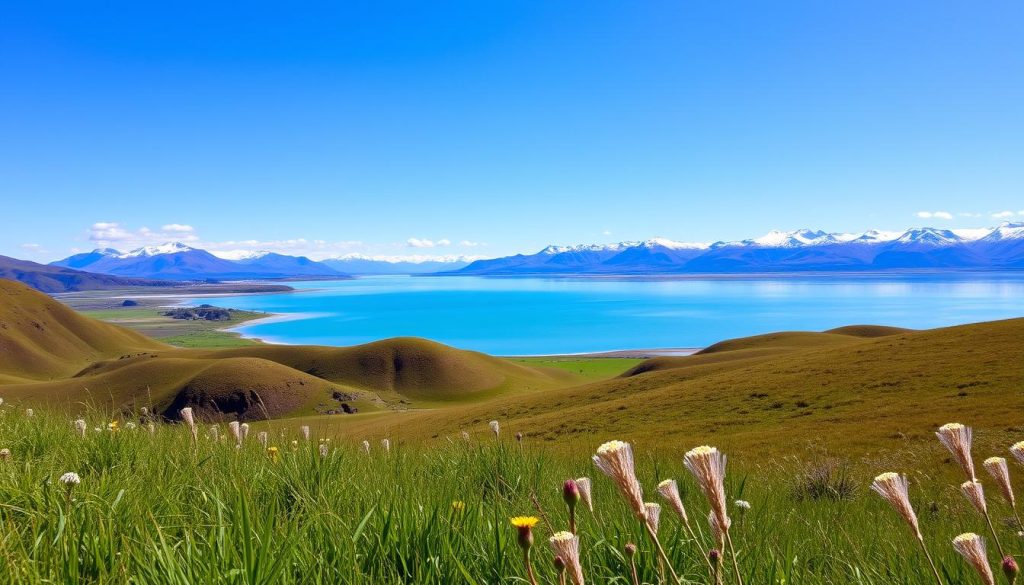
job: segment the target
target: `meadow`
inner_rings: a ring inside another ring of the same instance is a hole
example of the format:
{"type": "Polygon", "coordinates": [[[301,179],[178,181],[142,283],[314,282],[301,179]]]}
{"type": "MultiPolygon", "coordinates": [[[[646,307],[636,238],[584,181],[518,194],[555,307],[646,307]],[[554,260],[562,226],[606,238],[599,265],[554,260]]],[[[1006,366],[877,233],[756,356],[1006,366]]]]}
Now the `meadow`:
{"type": "MultiPolygon", "coordinates": [[[[510,583],[528,583],[512,517],[536,516],[531,556],[538,584],[559,582],[547,538],[570,525],[562,485],[570,477],[592,479],[593,513],[582,502],[576,507],[581,565],[587,582],[631,584],[627,543],[639,548],[634,558],[639,583],[667,582],[653,546],[622,496],[586,455],[575,456],[514,435],[528,429],[502,428],[497,436],[483,423],[430,448],[415,444],[342,441],[280,421],[256,423],[238,448],[227,425],[197,424],[195,441],[186,424],[153,422],[138,412],[113,416],[90,410],[80,436],[70,415],[38,410],[31,415],[7,404],[0,414],[0,581],[30,583],[510,583]]],[[[732,453],[723,486],[743,583],[886,583],[928,584],[936,582],[908,526],[888,504],[868,489],[873,476],[886,470],[910,473],[910,497],[944,583],[981,583],[972,568],[954,551],[950,541],[961,532],[987,533],[984,520],[959,493],[956,465],[916,467],[942,450],[937,441],[924,454],[898,453],[885,460],[818,461],[798,458],[762,459],[756,452],[732,453]],[[749,509],[737,507],[736,500],[749,502],[749,509]]],[[[683,464],[683,451],[670,455],[636,452],[636,470],[646,501],[663,503],[658,534],[671,564],[683,583],[712,583],[703,552],[713,547],[707,520],[710,505],[683,464]],[[692,539],[654,486],[666,478],[676,479],[696,537],[692,539]]],[[[1023,543],[996,486],[978,465],[996,528],[1006,552],[1021,556],[1023,543]]],[[[568,450],[593,453],[598,444],[579,444],[568,450]]],[[[989,557],[998,576],[998,558],[989,538],[989,557]]],[[[723,582],[737,582],[729,570],[723,582]]]]}

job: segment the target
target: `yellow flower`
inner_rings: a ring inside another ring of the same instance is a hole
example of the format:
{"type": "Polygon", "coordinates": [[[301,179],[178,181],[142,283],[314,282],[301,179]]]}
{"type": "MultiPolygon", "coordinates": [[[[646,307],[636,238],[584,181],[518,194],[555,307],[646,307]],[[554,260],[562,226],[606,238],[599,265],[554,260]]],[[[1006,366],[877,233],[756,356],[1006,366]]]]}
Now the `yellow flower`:
{"type": "Polygon", "coordinates": [[[119,430],[119,422],[115,420],[108,423],[108,428],[111,432],[115,432],[119,430]]]}
{"type": "Polygon", "coordinates": [[[539,521],[538,517],[526,516],[520,516],[509,519],[512,525],[517,528],[531,528],[535,526],[539,521]]]}
{"type": "Polygon", "coordinates": [[[277,461],[279,457],[279,451],[276,446],[272,446],[267,448],[267,452],[272,461],[277,461]]]}
{"type": "Polygon", "coordinates": [[[458,500],[452,502],[452,509],[457,512],[461,512],[464,511],[465,507],[465,503],[462,501],[458,501],[458,500]]]}

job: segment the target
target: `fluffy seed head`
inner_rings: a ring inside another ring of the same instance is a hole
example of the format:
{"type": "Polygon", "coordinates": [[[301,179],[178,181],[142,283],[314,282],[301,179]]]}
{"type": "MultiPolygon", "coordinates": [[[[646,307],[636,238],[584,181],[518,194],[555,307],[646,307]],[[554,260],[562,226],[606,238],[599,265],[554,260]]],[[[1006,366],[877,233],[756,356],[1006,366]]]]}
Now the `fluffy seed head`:
{"type": "Polygon", "coordinates": [[[555,556],[561,558],[565,565],[570,577],[575,585],[584,585],[584,579],[579,557],[579,542],[577,536],[570,532],[564,531],[556,533],[549,538],[549,542],[555,556]]]}
{"type": "Polygon", "coordinates": [[[74,421],[74,426],[76,431],[80,436],[84,438],[87,432],[87,422],[83,419],[78,419],[74,421]]]}
{"type": "Polygon", "coordinates": [[[1024,441],[1020,441],[1011,446],[1010,451],[1017,461],[1024,465],[1024,441]]]}
{"type": "Polygon", "coordinates": [[[34,415],[34,410],[31,408],[27,408],[25,411],[25,413],[27,417],[33,417],[34,415]]]}
{"type": "Polygon", "coordinates": [[[241,435],[243,440],[247,438],[249,433],[250,427],[248,423],[241,423],[240,426],[241,435]]]}
{"type": "Polygon", "coordinates": [[[147,417],[149,412],[147,407],[144,406],[140,408],[140,413],[142,417],[147,417]]]}
{"type": "Polygon", "coordinates": [[[382,450],[386,453],[385,454],[389,453],[391,448],[391,443],[389,439],[385,438],[380,441],[382,450]]]}
{"type": "Polygon", "coordinates": [[[987,508],[985,500],[983,488],[981,483],[977,481],[968,481],[961,484],[961,491],[981,515],[987,514],[987,508]]]}
{"type": "Polygon", "coordinates": [[[956,537],[952,542],[953,546],[956,550],[978,573],[985,585],[995,585],[994,577],[987,559],[987,553],[984,539],[978,535],[973,533],[965,533],[956,537]]]}
{"type": "Polygon", "coordinates": [[[582,500],[590,511],[593,512],[592,494],[591,491],[592,487],[590,478],[585,477],[575,479],[575,482],[580,494],[582,500]]]}
{"type": "Polygon", "coordinates": [[[237,445],[241,445],[242,439],[241,429],[239,421],[231,421],[228,425],[230,433],[235,440],[237,445]]]}
{"type": "Polygon", "coordinates": [[[647,524],[656,535],[659,529],[661,508],[660,504],[649,502],[645,503],[646,519],[647,524]]]}
{"type": "Polygon", "coordinates": [[[708,518],[711,534],[718,548],[724,550],[726,542],[726,534],[731,525],[731,520],[727,518],[725,524],[720,523],[717,516],[713,510],[709,512],[708,518]]]}
{"type": "Polygon", "coordinates": [[[1011,507],[1015,507],[1015,499],[1009,475],[1009,470],[1006,459],[1001,457],[990,457],[984,461],[984,467],[996,482],[1004,498],[1011,507]]]}
{"type": "Polygon", "coordinates": [[[6,448],[2,448],[4,449],[0,449],[0,460],[5,461],[9,460],[11,457],[11,453],[10,449],[6,448]]]}
{"type": "Polygon", "coordinates": [[[264,431],[260,431],[257,436],[258,441],[264,449],[268,444],[268,438],[269,440],[268,432],[264,431]]]}
{"type": "Polygon", "coordinates": [[[81,482],[81,478],[77,473],[73,472],[67,472],[60,476],[58,481],[66,486],[70,488],[79,485],[81,482]]]}
{"type": "Polygon", "coordinates": [[[469,442],[470,440],[470,435],[467,431],[463,430],[462,432],[461,430],[461,436],[464,441],[469,442]]]}
{"type": "Polygon", "coordinates": [[[667,501],[674,512],[680,516],[684,524],[688,524],[688,519],[686,511],[681,499],[677,483],[674,479],[666,479],[658,484],[657,489],[660,495],[667,501]]]}
{"type": "Polygon", "coordinates": [[[181,409],[180,414],[181,419],[188,425],[191,427],[195,427],[195,422],[193,410],[191,407],[186,407],[181,409]]]}
{"type": "Polygon", "coordinates": [[[308,425],[304,425],[300,427],[300,431],[302,435],[304,440],[309,441],[311,435],[310,428],[308,425]]]}
{"type": "Polygon", "coordinates": [[[724,483],[726,464],[726,457],[714,447],[706,446],[700,446],[687,452],[684,457],[684,463],[688,470],[692,473],[705,496],[708,500],[713,513],[717,516],[718,524],[727,530],[731,523],[727,515],[724,483]]]}
{"type": "Polygon", "coordinates": [[[365,454],[369,455],[371,450],[370,443],[368,440],[363,440],[362,443],[362,447],[365,454]]]}
{"type": "Polygon", "coordinates": [[[891,472],[886,472],[876,477],[870,487],[891,505],[910,527],[918,539],[922,539],[918,521],[909,499],[907,476],[891,472]]]}
{"type": "Polygon", "coordinates": [[[976,480],[974,465],[971,455],[972,429],[959,423],[948,423],[939,428],[936,435],[939,440],[950,452],[960,465],[968,480],[976,480]]]}
{"type": "Polygon", "coordinates": [[[329,446],[325,443],[320,443],[318,447],[320,456],[322,458],[327,458],[329,451],[329,446]]]}
{"type": "Polygon", "coordinates": [[[497,438],[500,434],[500,423],[496,420],[491,420],[489,424],[490,429],[497,438]]]}
{"type": "Polygon", "coordinates": [[[641,486],[635,475],[635,465],[632,449],[629,443],[615,440],[601,445],[592,459],[599,470],[612,479],[621,494],[626,500],[635,516],[643,521],[646,515],[641,486]]]}

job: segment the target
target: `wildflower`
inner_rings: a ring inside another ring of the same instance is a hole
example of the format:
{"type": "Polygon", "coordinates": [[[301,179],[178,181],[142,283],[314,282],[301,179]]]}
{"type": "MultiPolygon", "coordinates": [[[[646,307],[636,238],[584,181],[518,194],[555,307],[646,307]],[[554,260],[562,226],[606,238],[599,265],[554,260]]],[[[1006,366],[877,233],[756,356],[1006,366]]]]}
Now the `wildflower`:
{"type": "Polygon", "coordinates": [[[209,429],[209,434],[210,438],[214,441],[218,441],[219,430],[217,425],[212,425],[209,429]]]}
{"type": "Polygon", "coordinates": [[[888,471],[876,477],[871,488],[894,507],[898,513],[911,528],[916,538],[923,541],[919,526],[918,520],[909,499],[907,476],[888,471]]]}
{"type": "Polygon", "coordinates": [[[688,525],[688,517],[680,496],[677,482],[673,479],[666,479],[658,484],[657,489],[660,495],[668,502],[675,513],[680,516],[684,523],[688,525]]]}
{"type": "Polygon", "coordinates": [[[79,436],[85,438],[87,431],[87,422],[83,419],[78,419],[74,421],[74,425],[75,429],[79,436]]]}
{"type": "Polygon", "coordinates": [[[642,489],[635,475],[635,466],[633,454],[630,444],[620,441],[614,440],[601,445],[592,459],[599,470],[612,479],[618,489],[627,502],[635,516],[641,520],[645,520],[646,512],[643,501],[642,489]]]}
{"type": "Polygon", "coordinates": [[[279,451],[278,447],[274,446],[269,446],[267,450],[268,455],[273,462],[277,462],[279,459],[279,451]]]}
{"type": "Polygon", "coordinates": [[[297,440],[292,440],[290,444],[293,451],[297,450],[299,444],[297,440]]]}
{"type": "Polygon", "coordinates": [[[563,499],[567,505],[569,518],[569,531],[576,534],[576,521],[575,512],[576,506],[581,499],[581,495],[578,487],[576,483],[573,479],[569,479],[564,482],[562,491],[563,495],[563,499]]]}
{"type": "Polygon", "coordinates": [[[383,439],[382,439],[380,443],[382,449],[385,453],[386,454],[390,452],[391,444],[389,439],[385,438],[383,439]]]}
{"type": "Polygon", "coordinates": [[[977,481],[967,481],[960,485],[962,492],[980,514],[986,519],[992,536],[995,542],[1000,555],[1003,556],[1003,549],[996,533],[988,511],[982,485],[977,481]]]}
{"type": "Polygon", "coordinates": [[[533,570],[530,555],[530,550],[534,542],[532,529],[538,522],[538,518],[530,516],[511,517],[510,522],[517,530],[517,540],[520,547],[523,551],[524,558],[524,562],[528,578],[531,585],[536,585],[537,583],[533,570]]]}
{"type": "Polygon", "coordinates": [[[155,423],[150,422],[147,426],[148,430],[151,435],[155,435],[156,427],[155,423]]]}
{"type": "Polygon", "coordinates": [[[1002,559],[1001,567],[1010,585],[1014,584],[1019,571],[1019,568],[1015,560],[1012,556],[1007,555],[1002,559]]]}
{"type": "Polygon", "coordinates": [[[198,440],[198,430],[195,421],[193,411],[191,407],[186,407],[181,409],[180,414],[181,418],[189,428],[194,442],[198,440]]]}
{"type": "Polygon", "coordinates": [[[742,500],[735,500],[734,505],[742,510],[751,510],[751,505],[748,501],[742,500]]]}
{"type": "Polygon", "coordinates": [[[500,432],[500,426],[498,420],[493,420],[489,422],[490,431],[492,431],[496,438],[499,438],[500,432]]]}
{"type": "Polygon", "coordinates": [[[742,585],[742,578],[740,574],[735,550],[728,532],[731,522],[727,514],[724,482],[726,467],[726,456],[720,452],[717,448],[709,446],[702,446],[689,450],[684,457],[684,463],[687,468],[694,476],[700,488],[709,502],[712,513],[715,517],[715,522],[712,527],[721,529],[724,541],[719,548],[724,550],[724,545],[728,544],[732,556],[733,566],[737,582],[742,585]]]}
{"type": "Polygon", "coordinates": [[[242,433],[239,421],[230,421],[228,425],[229,431],[235,440],[237,446],[241,446],[242,442],[242,433]]]}
{"type": "Polygon", "coordinates": [[[999,487],[1004,498],[1011,507],[1015,509],[1015,499],[1010,479],[1008,467],[1006,459],[1001,457],[990,457],[984,461],[983,466],[995,480],[999,487]]]}
{"type": "Polygon", "coordinates": [[[582,500],[586,505],[590,512],[593,512],[593,507],[591,490],[592,488],[590,479],[586,477],[576,478],[575,482],[580,494],[582,500]]]}
{"type": "Polygon", "coordinates": [[[950,452],[961,466],[968,480],[972,482],[976,480],[974,465],[971,456],[972,429],[959,423],[948,423],[939,428],[936,435],[939,440],[950,452]]]}
{"type": "Polygon", "coordinates": [[[320,443],[318,447],[321,459],[322,458],[327,458],[329,451],[328,445],[324,443],[320,443]]]}
{"type": "Polygon", "coordinates": [[[362,447],[365,454],[369,455],[371,451],[370,442],[367,440],[363,440],[362,443],[362,447]]]}
{"type": "Polygon", "coordinates": [[[451,506],[453,511],[460,513],[464,512],[465,508],[465,502],[458,500],[452,502],[451,506]]]}
{"type": "Polygon", "coordinates": [[[137,428],[137,427],[136,423],[130,421],[125,424],[125,428],[128,430],[133,430],[137,428]]]}
{"type": "Polygon", "coordinates": [[[309,441],[311,435],[310,428],[307,424],[300,427],[300,431],[305,441],[309,441]]]}
{"type": "Polygon", "coordinates": [[[640,583],[636,566],[635,557],[637,550],[637,546],[632,543],[627,543],[624,548],[625,553],[630,565],[630,573],[632,585],[640,585],[640,583]]]}
{"type": "Polygon", "coordinates": [[[34,410],[31,408],[27,408],[25,411],[26,417],[28,417],[30,418],[34,416],[34,410]]]}
{"type": "Polygon", "coordinates": [[[561,558],[565,565],[567,572],[575,585],[584,585],[584,578],[579,557],[579,542],[577,536],[570,532],[563,531],[556,533],[548,539],[555,556],[561,558]]]}
{"type": "Polygon", "coordinates": [[[646,521],[653,533],[657,534],[659,528],[661,508],[660,504],[648,502],[645,503],[646,513],[646,521]]]}
{"type": "Polygon", "coordinates": [[[108,422],[107,429],[111,432],[117,432],[119,429],[119,422],[116,420],[114,420],[109,423],[108,422]]]}
{"type": "Polygon", "coordinates": [[[140,408],[140,414],[142,418],[148,417],[149,412],[147,407],[144,406],[140,408]]]}
{"type": "Polygon", "coordinates": [[[81,478],[76,472],[67,472],[60,476],[58,481],[65,486],[66,492],[66,499],[70,504],[73,488],[81,483],[81,478]]]}
{"type": "Polygon", "coordinates": [[[515,438],[517,442],[518,443],[522,443],[523,438],[523,434],[520,432],[516,432],[515,434],[515,438]]]}
{"type": "Polygon", "coordinates": [[[965,533],[956,537],[952,542],[953,546],[956,550],[978,573],[985,585],[995,585],[995,580],[987,559],[987,554],[984,539],[978,535],[973,533],[965,533]]]}
{"type": "Polygon", "coordinates": [[[6,448],[2,448],[4,449],[0,449],[0,461],[6,461],[10,459],[11,457],[11,453],[10,449],[6,448]]]}
{"type": "Polygon", "coordinates": [[[260,431],[257,436],[257,439],[263,448],[266,448],[268,444],[268,438],[269,440],[268,432],[264,431],[260,431]]]}
{"type": "Polygon", "coordinates": [[[243,440],[247,439],[249,432],[251,426],[247,423],[241,423],[240,428],[241,436],[243,440]]]}
{"type": "Polygon", "coordinates": [[[1011,446],[1010,451],[1012,455],[1016,458],[1019,463],[1024,464],[1024,441],[1020,441],[1011,446]]]}
{"type": "Polygon", "coordinates": [[[461,430],[461,435],[464,441],[469,442],[470,440],[470,435],[467,431],[463,430],[462,432],[461,430]]]}

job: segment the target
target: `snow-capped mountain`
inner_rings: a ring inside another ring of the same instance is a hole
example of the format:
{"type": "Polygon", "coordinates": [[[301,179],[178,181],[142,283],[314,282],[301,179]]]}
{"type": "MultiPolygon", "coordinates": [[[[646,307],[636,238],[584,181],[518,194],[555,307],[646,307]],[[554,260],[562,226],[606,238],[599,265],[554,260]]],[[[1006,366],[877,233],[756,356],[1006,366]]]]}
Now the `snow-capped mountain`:
{"type": "Polygon", "coordinates": [[[456,270],[465,267],[475,259],[462,256],[411,258],[376,257],[359,254],[349,254],[344,256],[322,260],[321,263],[347,274],[358,275],[399,275],[426,274],[435,272],[456,270]]]}
{"type": "Polygon", "coordinates": [[[153,246],[148,246],[125,252],[110,249],[98,250],[69,257],[51,264],[56,266],[69,267],[90,272],[122,276],[171,280],[225,280],[305,277],[344,278],[345,274],[325,265],[306,258],[269,253],[240,254],[225,258],[178,242],[174,242],[153,246]]]}
{"type": "Polygon", "coordinates": [[[658,238],[642,242],[625,242],[603,245],[550,246],[533,255],[518,255],[475,262],[464,268],[444,274],[512,275],[517,274],[651,274],[706,273],[813,272],[938,269],[945,270],[1024,269],[1024,223],[1005,223],[994,228],[951,230],[924,227],[898,232],[871,230],[860,233],[830,233],[819,230],[772,231],[761,237],[737,241],[691,244],[658,238]]]}

